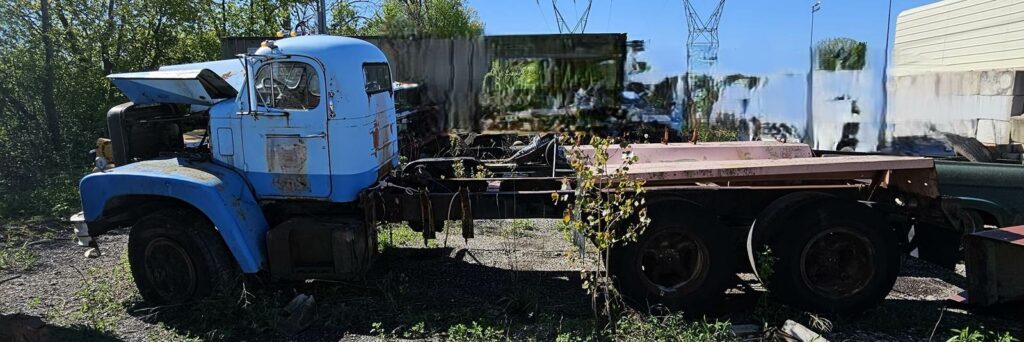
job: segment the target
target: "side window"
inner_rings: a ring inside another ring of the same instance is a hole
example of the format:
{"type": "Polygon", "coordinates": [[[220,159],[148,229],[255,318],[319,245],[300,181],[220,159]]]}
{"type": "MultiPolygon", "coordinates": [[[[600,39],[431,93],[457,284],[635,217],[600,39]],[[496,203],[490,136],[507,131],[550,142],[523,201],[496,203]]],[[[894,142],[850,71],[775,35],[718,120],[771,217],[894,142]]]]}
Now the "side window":
{"type": "Polygon", "coordinates": [[[260,67],[256,74],[257,105],[273,108],[300,110],[307,110],[316,108],[320,101],[320,81],[315,69],[311,65],[300,62],[271,62],[260,67]]]}
{"type": "Polygon", "coordinates": [[[390,70],[388,64],[384,63],[369,63],[363,65],[366,92],[369,94],[392,90],[392,86],[390,70]]]}

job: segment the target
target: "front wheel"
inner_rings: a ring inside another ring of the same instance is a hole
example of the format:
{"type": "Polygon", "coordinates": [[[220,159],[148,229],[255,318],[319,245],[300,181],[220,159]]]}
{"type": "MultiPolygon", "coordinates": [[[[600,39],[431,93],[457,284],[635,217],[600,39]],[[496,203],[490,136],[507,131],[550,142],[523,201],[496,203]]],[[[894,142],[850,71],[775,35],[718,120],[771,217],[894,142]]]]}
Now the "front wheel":
{"type": "Polygon", "coordinates": [[[133,278],[144,300],[158,304],[183,303],[215,295],[227,294],[235,290],[240,282],[241,273],[237,265],[210,221],[203,215],[191,209],[165,209],[143,217],[133,226],[129,234],[128,257],[133,278]]]}

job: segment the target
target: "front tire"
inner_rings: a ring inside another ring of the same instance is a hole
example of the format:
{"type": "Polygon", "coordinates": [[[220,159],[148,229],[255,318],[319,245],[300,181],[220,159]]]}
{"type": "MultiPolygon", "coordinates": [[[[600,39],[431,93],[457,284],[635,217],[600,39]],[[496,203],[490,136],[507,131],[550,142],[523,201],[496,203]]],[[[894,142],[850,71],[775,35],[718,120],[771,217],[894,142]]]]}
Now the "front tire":
{"type": "Polygon", "coordinates": [[[144,217],[133,226],[129,234],[128,257],[133,278],[144,300],[157,304],[167,304],[184,303],[212,296],[229,294],[239,287],[241,275],[239,268],[211,223],[203,214],[191,209],[176,208],[162,210],[144,217]]]}

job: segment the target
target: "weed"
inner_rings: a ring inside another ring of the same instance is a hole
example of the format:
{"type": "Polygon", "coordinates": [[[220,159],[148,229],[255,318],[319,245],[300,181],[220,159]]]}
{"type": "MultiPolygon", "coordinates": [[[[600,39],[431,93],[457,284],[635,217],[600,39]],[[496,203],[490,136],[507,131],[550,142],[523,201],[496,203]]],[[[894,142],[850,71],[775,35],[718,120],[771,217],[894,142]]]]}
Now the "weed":
{"type": "Polygon", "coordinates": [[[371,333],[377,336],[377,341],[385,341],[389,340],[389,337],[385,330],[384,330],[382,322],[373,322],[371,325],[371,333]]]}
{"type": "Polygon", "coordinates": [[[448,339],[449,341],[458,342],[473,342],[478,341],[482,342],[487,341],[504,341],[508,340],[501,329],[482,325],[475,321],[468,326],[461,323],[451,327],[447,330],[448,339]]]}
{"type": "Polygon", "coordinates": [[[414,324],[410,329],[402,333],[403,338],[410,339],[422,339],[427,337],[425,322],[420,321],[414,324]]]}
{"type": "Polygon", "coordinates": [[[623,316],[615,322],[607,333],[609,338],[613,340],[648,341],[739,341],[736,335],[732,332],[731,325],[728,321],[710,321],[703,319],[696,321],[688,321],[679,313],[659,317],[654,315],[639,314],[634,312],[623,316]]]}
{"type": "MultiPolygon", "coordinates": [[[[378,247],[381,252],[397,247],[412,246],[422,240],[422,234],[411,229],[407,224],[385,223],[383,232],[383,236],[378,238],[378,247]]],[[[425,243],[427,247],[434,248],[438,246],[436,240],[429,240],[425,243]]]]}
{"type": "Polygon", "coordinates": [[[775,265],[779,258],[774,257],[772,250],[766,246],[759,254],[759,258],[757,258],[756,267],[757,276],[762,284],[766,287],[768,287],[772,277],[773,277],[775,265]]]}
{"type": "Polygon", "coordinates": [[[102,270],[98,268],[90,268],[86,270],[80,286],[73,296],[75,300],[79,305],[70,316],[71,322],[81,322],[101,332],[112,333],[119,323],[125,316],[125,304],[137,297],[130,272],[127,257],[127,253],[123,253],[117,265],[111,270],[112,274],[108,275],[102,270]]]}
{"type": "Polygon", "coordinates": [[[956,334],[948,339],[947,342],[986,342],[990,341],[997,342],[1010,342],[1019,341],[1019,340],[1011,336],[1009,332],[998,333],[985,330],[983,326],[976,329],[971,329],[969,326],[962,329],[951,329],[956,334]]]}
{"type": "Polygon", "coordinates": [[[25,271],[31,269],[36,263],[38,258],[36,254],[30,250],[23,243],[19,246],[11,248],[0,248],[0,270],[25,271]]]}
{"type": "Polygon", "coordinates": [[[60,225],[54,225],[52,221],[43,221],[35,219],[0,226],[0,270],[25,271],[32,269],[36,264],[38,260],[37,254],[29,248],[32,241],[49,240],[55,237],[55,230],[66,228],[60,225]]]}
{"type": "MultiPolygon", "coordinates": [[[[620,246],[635,240],[649,224],[643,196],[645,191],[644,182],[627,174],[630,167],[639,161],[627,142],[618,142],[618,148],[622,151],[621,164],[611,169],[608,164],[609,158],[608,148],[615,141],[596,137],[590,138],[591,154],[585,153],[580,148],[581,138],[569,140],[566,145],[573,144],[571,165],[575,173],[574,200],[570,202],[563,216],[567,229],[562,234],[577,248],[587,246],[583,244],[576,244],[578,237],[592,242],[601,258],[593,261],[582,260],[581,275],[584,279],[584,287],[590,292],[595,315],[611,316],[618,301],[618,293],[614,287],[608,268],[610,262],[612,246],[620,246]]],[[[553,194],[552,201],[568,201],[567,197],[560,198],[557,194],[553,194]]]]}

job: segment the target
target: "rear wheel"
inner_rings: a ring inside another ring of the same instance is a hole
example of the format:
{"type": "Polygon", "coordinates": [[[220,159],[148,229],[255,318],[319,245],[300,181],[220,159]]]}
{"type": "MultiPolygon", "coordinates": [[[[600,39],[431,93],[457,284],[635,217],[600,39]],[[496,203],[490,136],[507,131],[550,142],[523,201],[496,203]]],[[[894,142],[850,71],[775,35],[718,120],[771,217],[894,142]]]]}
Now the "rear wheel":
{"type": "Polygon", "coordinates": [[[766,224],[773,227],[773,235],[765,237],[762,245],[752,247],[770,248],[770,255],[752,253],[763,269],[771,269],[771,275],[762,275],[762,280],[770,291],[786,302],[805,309],[828,312],[856,312],[874,305],[885,297],[891,289],[899,272],[900,258],[896,234],[886,226],[885,220],[868,207],[853,201],[832,198],[811,202],[807,202],[783,216],[778,216],[766,224]]]}
{"type": "Polygon", "coordinates": [[[699,312],[707,311],[720,301],[734,274],[733,244],[727,231],[721,227],[715,219],[696,211],[676,209],[673,213],[652,211],[650,226],[639,236],[637,241],[613,248],[609,268],[621,293],[628,303],[643,310],[654,305],[663,305],[669,309],[699,312]]]}
{"type": "Polygon", "coordinates": [[[240,282],[241,273],[214,227],[206,217],[194,210],[186,209],[165,209],[144,217],[133,226],[129,235],[128,256],[133,278],[143,298],[147,301],[159,304],[182,303],[214,295],[226,294],[235,290],[240,282]]]}

